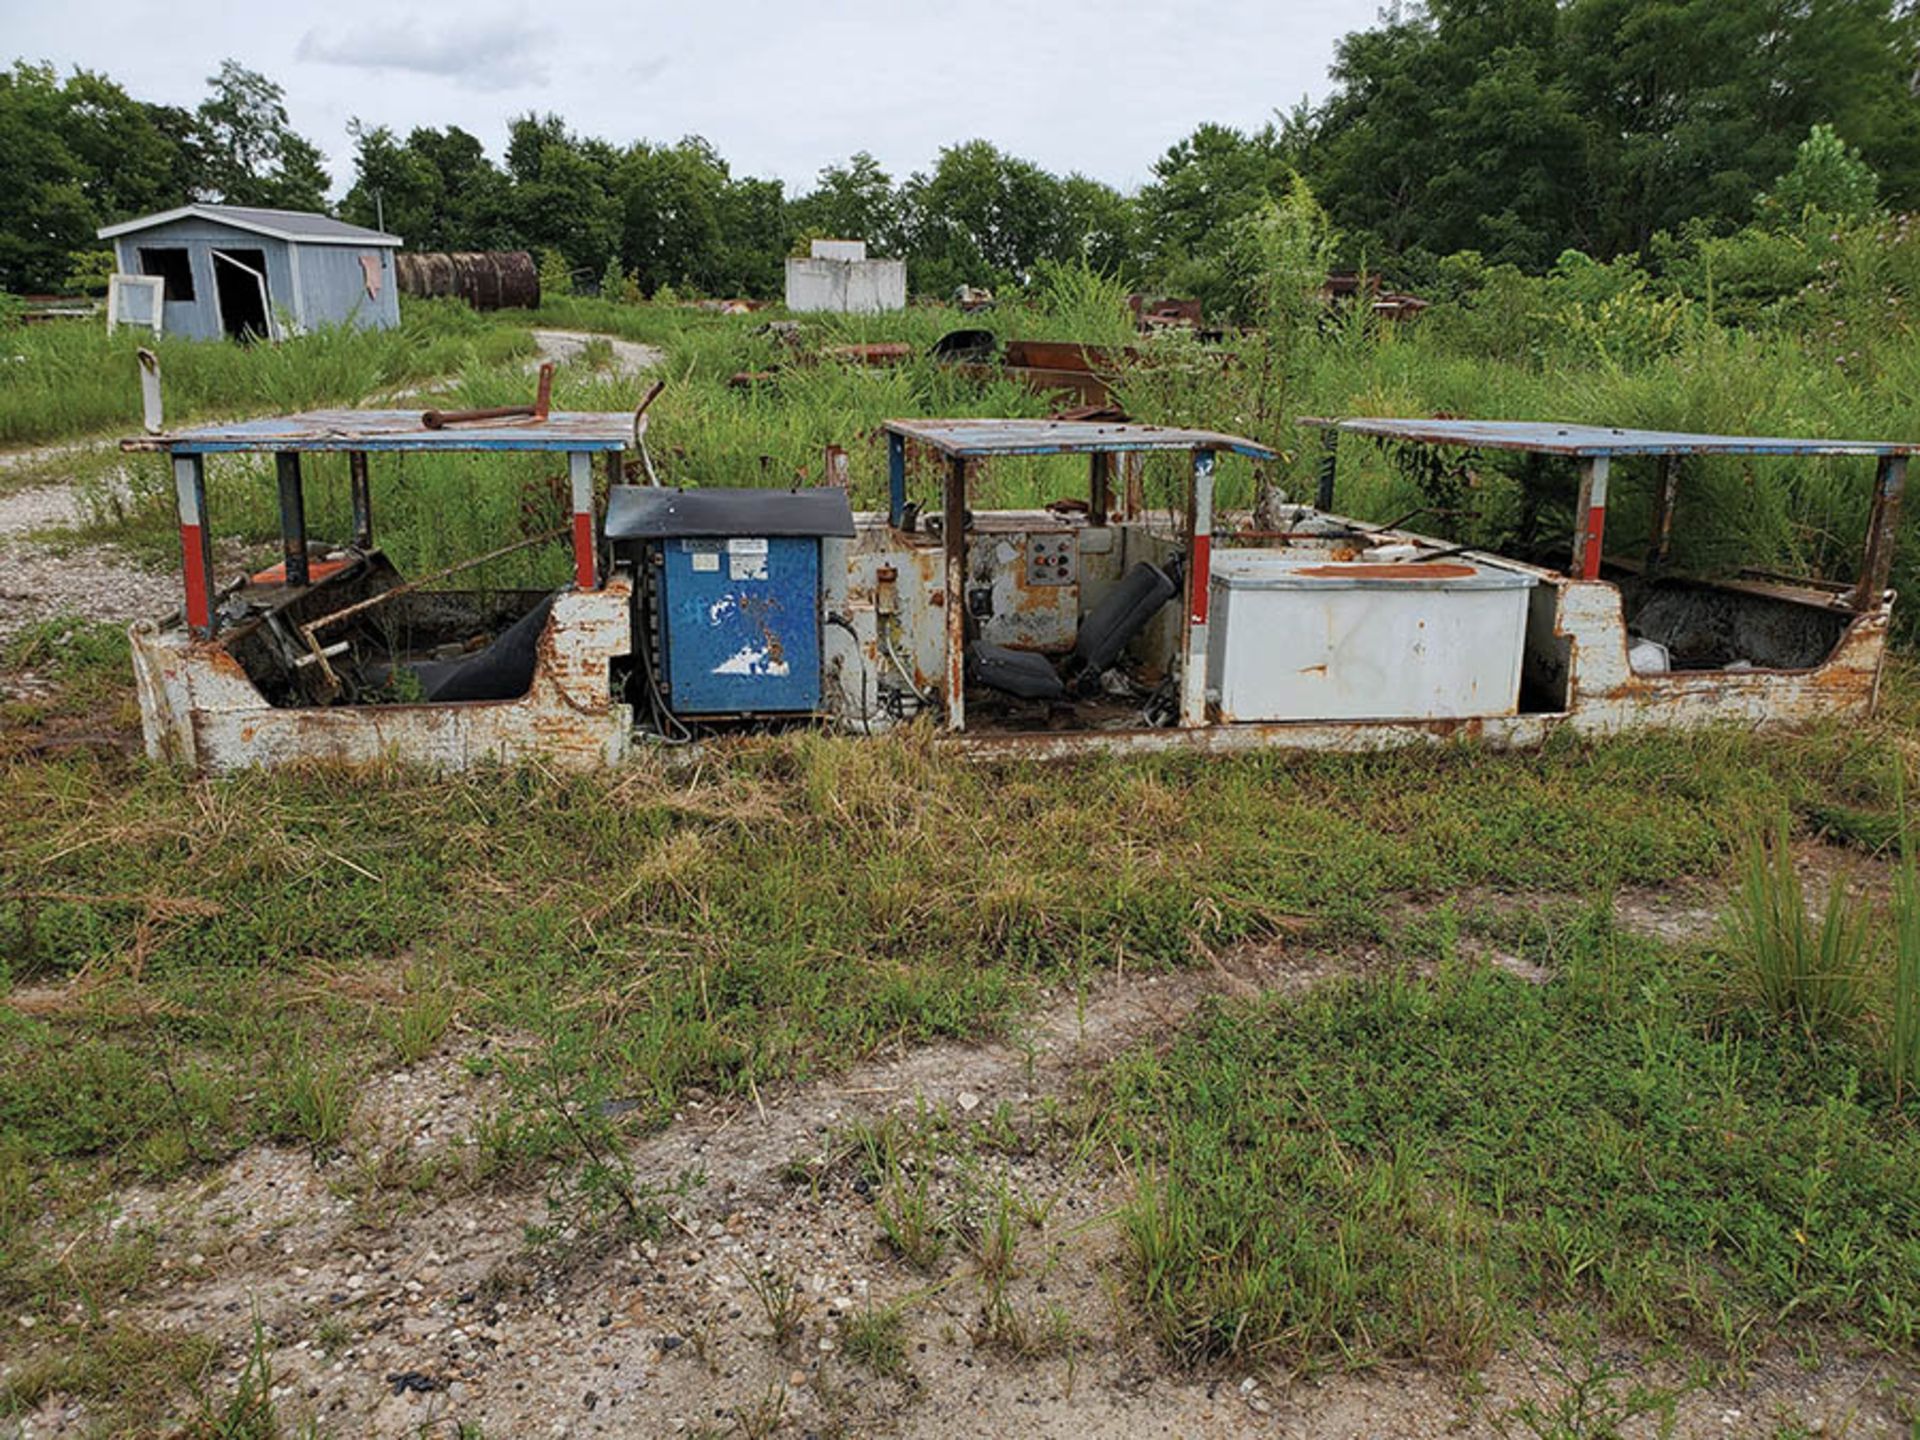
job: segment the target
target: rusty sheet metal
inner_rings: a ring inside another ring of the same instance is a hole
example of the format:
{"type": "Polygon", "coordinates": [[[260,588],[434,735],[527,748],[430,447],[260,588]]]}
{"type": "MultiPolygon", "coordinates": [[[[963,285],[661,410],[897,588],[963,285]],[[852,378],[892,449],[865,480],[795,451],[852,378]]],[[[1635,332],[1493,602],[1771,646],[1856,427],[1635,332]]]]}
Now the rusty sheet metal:
{"type": "Polygon", "coordinates": [[[488,311],[503,308],[539,308],[541,297],[538,265],[528,251],[402,252],[396,256],[396,277],[400,292],[410,297],[456,297],[478,310],[488,311]]]}
{"type": "Polygon", "coordinates": [[[609,661],[632,654],[631,584],[622,576],[595,592],[561,592],[537,647],[534,678],[526,696],[508,701],[273,708],[221,642],[195,641],[183,632],[140,622],[128,629],[148,755],[212,773],[306,760],[370,763],[388,758],[457,771],[486,761],[534,760],[578,770],[619,762],[628,753],[633,725],[632,707],[613,701],[608,679],[609,661]]]}
{"type": "Polygon", "coordinates": [[[321,410],[125,439],[121,443],[122,451],[193,454],[366,451],[448,452],[477,451],[620,451],[632,444],[636,418],[629,412],[553,412],[543,421],[527,419],[465,425],[455,429],[434,430],[424,427],[420,410],[321,410]]]}
{"type": "Polygon", "coordinates": [[[1039,394],[1052,397],[1072,397],[1081,404],[1112,404],[1113,396],[1109,383],[1100,375],[1086,370],[960,362],[948,366],[955,372],[982,383],[989,383],[1003,379],[1015,382],[1039,394]]]}
{"type": "Polygon", "coordinates": [[[938,743],[974,760],[1064,760],[1096,755],[1147,755],[1179,751],[1224,755],[1272,749],[1361,753],[1457,740],[1481,743],[1497,749],[1540,746],[1563,716],[1524,714],[1511,716],[1421,721],[1281,722],[1126,730],[1053,731],[974,733],[939,737],[938,743]]]}
{"type": "MultiPolygon", "coordinates": [[[[1719,723],[1788,727],[1826,719],[1866,718],[1875,707],[1891,612],[1890,603],[1852,618],[1832,652],[1819,664],[1808,669],[1680,670],[1658,675],[1636,675],[1629,662],[1620,590],[1608,583],[1566,581],[1560,585],[1551,638],[1564,650],[1571,727],[1587,734],[1607,734],[1639,729],[1692,728],[1719,723]]],[[[1529,634],[1529,650],[1537,656],[1549,650],[1543,638],[1529,634]]]]}
{"type": "Polygon", "coordinates": [[[890,366],[904,363],[914,356],[914,346],[904,342],[875,342],[827,347],[821,353],[823,357],[844,362],[874,366],[890,366]]]}
{"type": "Polygon", "coordinates": [[[952,458],[967,459],[1014,455],[1080,454],[1152,451],[1225,451],[1261,460],[1277,460],[1277,453],[1249,439],[1213,431],[1137,424],[1114,424],[1018,419],[900,419],[883,421],[883,430],[927,445],[952,458]]]}
{"type": "Polygon", "coordinates": [[[1832,456],[1905,456],[1920,451],[1920,442],[1869,441],[1787,437],[1748,437],[1629,429],[1549,422],[1431,419],[1356,418],[1331,422],[1302,419],[1303,424],[1333,425],[1339,432],[1414,443],[1530,452],[1585,458],[1628,455],[1832,456]]]}

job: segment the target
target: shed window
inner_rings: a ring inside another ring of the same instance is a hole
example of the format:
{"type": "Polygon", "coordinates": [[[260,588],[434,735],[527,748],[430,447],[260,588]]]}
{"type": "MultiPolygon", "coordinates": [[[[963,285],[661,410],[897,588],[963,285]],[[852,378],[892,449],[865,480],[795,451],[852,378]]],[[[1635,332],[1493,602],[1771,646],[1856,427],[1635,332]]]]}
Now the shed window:
{"type": "Polygon", "coordinates": [[[190,252],[185,247],[141,247],[138,251],[142,275],[161,277],[165,283],[165,300],[169,302],[183,301],[190,302],[196,298],[190,252]]]}

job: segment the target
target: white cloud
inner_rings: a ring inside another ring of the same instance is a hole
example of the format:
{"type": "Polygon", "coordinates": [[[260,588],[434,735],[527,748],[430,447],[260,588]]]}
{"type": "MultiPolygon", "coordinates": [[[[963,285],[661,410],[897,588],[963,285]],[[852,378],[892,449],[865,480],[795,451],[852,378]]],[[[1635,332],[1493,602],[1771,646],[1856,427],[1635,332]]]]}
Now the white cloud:
{"type": "Polygon", "coordinates": [[[445,78],[472,90],[495,91],[545,85],[549,72],[544,56],[553,39],[551,31],[511,17],[478,21],[449,17],[425,33],[414,21],[354,28],[308,29],[299,42],[294,56],[300,60],[348,68],[408,72],[445,78]]]}

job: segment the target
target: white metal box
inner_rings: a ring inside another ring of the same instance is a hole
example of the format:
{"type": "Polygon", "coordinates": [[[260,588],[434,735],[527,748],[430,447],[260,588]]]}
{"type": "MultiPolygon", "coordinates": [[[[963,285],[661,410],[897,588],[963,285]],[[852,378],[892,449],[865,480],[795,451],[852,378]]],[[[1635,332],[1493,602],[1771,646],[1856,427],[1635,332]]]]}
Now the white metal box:
{"type": "Polygon", "coordinates": [[[1214,557],[1210,591],[1208,686],[1224,721],[1333,720],[1462,718],[1507,715],[1517,710],[1531,576],[1468,559],[1396,562],[1334,561],[1322,555],[1228,552],[1214,557]]]}

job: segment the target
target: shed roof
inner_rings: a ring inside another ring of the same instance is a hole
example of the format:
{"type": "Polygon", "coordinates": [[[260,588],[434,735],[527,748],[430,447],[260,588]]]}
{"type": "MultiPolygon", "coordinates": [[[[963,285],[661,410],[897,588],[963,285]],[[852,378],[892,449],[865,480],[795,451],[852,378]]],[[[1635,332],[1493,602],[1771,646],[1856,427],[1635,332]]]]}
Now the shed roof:
{"type": "Polygon", "coordinates": [[[1008,455],[1080,454],[1144,451],[1225,451],[1267,461],[1277,458],[1272,450],[1246,438],[1211,431],[1139,424],[1100,424],[1084,422],[1019,419],[930,419],[885,421],[886,431],[924,443],[956,459],[1008,455]]]}
{"type": "Polygon", "coordinates": [[[361,227],[316,213],[236,206],[196,203],[100,228],[96,233],[100,239],[110,239],[187,218],[199,218],[254,233],[299,243],[397,247],[403,243],[400,237],[361,227]]]}
{"type": "Polygon", "coordinates": [[[1735,436],[1629,429],[1551,422],[1432,419],[1357,418],[1327,423],[1342,432],[1415,443],[1520,451],[1576,457],[1650,455],[1839,456],[1900,456],[1920,452],[1920,441],[1878,441],[1783,437],[1735,436]]]}
{"type": "Polygon", "coordinates": [[[322,410],[124,439],[120,447],[127,452],[155,451],[183,454],[367,451],[406,452],[515,451],[552,452],[624,450],[634,442],[635,418],[631,412],[552,412],[545,421],[509,418],[426,429],[421,411],[322,410]]]}

